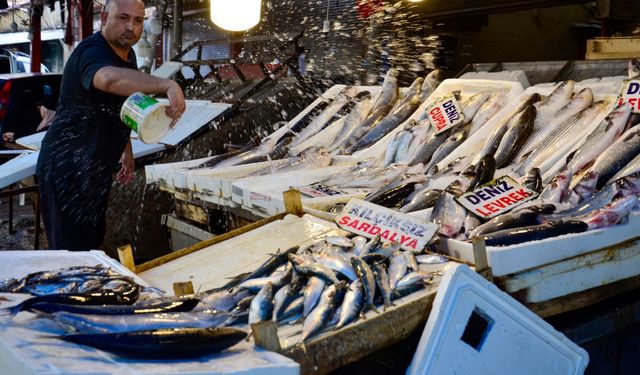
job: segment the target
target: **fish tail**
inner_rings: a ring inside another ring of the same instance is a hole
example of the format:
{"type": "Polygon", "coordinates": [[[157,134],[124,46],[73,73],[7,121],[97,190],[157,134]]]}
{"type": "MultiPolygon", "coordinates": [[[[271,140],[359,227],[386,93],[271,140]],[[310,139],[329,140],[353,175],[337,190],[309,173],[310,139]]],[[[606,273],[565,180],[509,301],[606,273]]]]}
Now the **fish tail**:
{"type": "Polygon", "coordinates": [[[22,303],[21,303],[14,306],[7,308],[1,309],[0,312],[0,317],[7,317],[9,321],[10,320],[22,310],[22,303]]]}

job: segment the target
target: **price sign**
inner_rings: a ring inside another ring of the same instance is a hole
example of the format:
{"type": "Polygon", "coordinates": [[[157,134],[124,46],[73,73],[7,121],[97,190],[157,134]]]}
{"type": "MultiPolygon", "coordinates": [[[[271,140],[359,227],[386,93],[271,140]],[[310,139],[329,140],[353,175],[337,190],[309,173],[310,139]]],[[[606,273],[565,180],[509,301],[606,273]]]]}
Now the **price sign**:
{"type": "Polygon", "coordinates": [[[441,98],[433,105],[427,108],[427,116],[430,122],[435,129],[437,134],[447,130],[464,122],[464,116],[460,106],[453,94],[447,94],[441,98]]]}
{"type": "Polygon", "coordinates": [[[417,251],[422,250],[439,228],[436,224],[425,222],[413,216],[402,213],[368,202],[358,199],[351,199],[343,209],[341,214],[334,219],[340,227],[350,232],[371,238],[379,234],[383,242],[398,242],[405,250],[417,251]]]}
{"type": "Polygon", "coordinates": [[[465,193],[456,198],[457,201],[470,211],[476,215],[483,218],[488,219],[509,211],[534,198],[537,197],[538,193],[518,184],[514,180],[507,176],[503,176],[479,187],[470,192],[465,193]]]}

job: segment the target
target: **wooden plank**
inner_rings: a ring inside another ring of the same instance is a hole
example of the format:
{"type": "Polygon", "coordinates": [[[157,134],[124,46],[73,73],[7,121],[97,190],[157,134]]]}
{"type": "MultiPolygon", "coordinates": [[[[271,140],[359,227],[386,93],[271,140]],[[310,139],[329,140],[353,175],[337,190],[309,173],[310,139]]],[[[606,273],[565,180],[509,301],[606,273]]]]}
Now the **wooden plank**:
{"type": "Polygon", "coordinates": [[[618,38],[599,38],[587,40],[586,60],[633,58],[640,55],[640,38],[634,37],[620,37],[618,38]]]}
{"type": "Polygon", "coordinates": [[[304,213],[301,196],[300,192],[297,189],[291,188],[283,193],[283,198],[286,212],[298,216],[302,216],[304,213]]]}
{"type": "MultiPolygon", "coordinates": [[[[631,290],[640,288],[640,276],[626,279],[599,287],[542,302],[524,304],[532,311],[543,318],[582,308],[602,301],[612,297],[631,290]]],[[[511,295],[517,299],[522,300],[518,293],[511,295]]]]}
{"type": "Polygon", "coordinates": [[[173,287],[174,295],[177,296],[182,296],[187,295],[194,294],[194,290],[193,285],[191,281],[188,281],[184,282],[175,282],[173,283],[173,287]]]}
{"type": "Polygon", "coordinates": [[[209,224],[209,217],[206,211],[202,206],[196,205],[182,201],[178,201],[176,204],[176,212],[178,216],[187,218],[192,221],[207,225],[209,224]]]}
{"type": "Polygon", "coordinates": [[[264,225],[281,219],[287,214],[285,213],[281,213],[234,230],[218,236],[216,236],[208,240],[200,242],[184,249],[179,250],[142,264],[136,267],[137,273],[142,272],[194,252],[242,234],[248,232],[264,225]]]}
{"type": "Polygon", "coordinates": [[[118,248],[117,250],[120,263],[124,265],[128,269],[135,273],[136,271],[136,266],[134,260],[131,244],[126,245],[118,248]]]}
{"type": "Polygon", "coordinates": [[[277,333],[278,323],[271,320],[251,324],[251,330],[253,335],[254,341],[256,345],[270,351],[278,352],[282,351],[279,338],[277,333]]]}
{"type": "Polygon", "coordinates": [[[474,237],[472,240],[473,251],[474,255],[474,260],[476,272],[486,279],[492,282],[493,280],[491,269],[488,263],[487,253],[484,238],[480,237],[474,237]]]}
{"type": "Polygon", "coordinates": [[[282,354],[294,360],[300,364],[301,374],[326,374],[376,351],[389,346],[407,337],[418,329],[422,329],[429,315],[437,289],[437,284],[429,286],[426,290],[419,291],[407,297],[407,302],[392,308],[380,314],[368,313],[366,319],[347,326],[337,331],[328,333],[309,341],[303,345],[299,344],[284,349],[282,354]]]}

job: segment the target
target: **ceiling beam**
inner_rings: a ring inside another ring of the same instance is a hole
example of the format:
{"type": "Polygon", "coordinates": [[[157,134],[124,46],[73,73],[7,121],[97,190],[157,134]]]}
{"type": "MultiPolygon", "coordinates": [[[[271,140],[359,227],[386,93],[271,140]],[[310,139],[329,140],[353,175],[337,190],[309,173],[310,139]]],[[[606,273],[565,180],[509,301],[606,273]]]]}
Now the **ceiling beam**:
{"type": "Polygon", "coordinates": [[[446,18],[497,13],[516,11],[539,8],[559,6],[595,2],[591,0],[491,0],[421,0],[423,1],[410,3],[409,7],[413,12],[419,13],[427,18],[446,18]]]}

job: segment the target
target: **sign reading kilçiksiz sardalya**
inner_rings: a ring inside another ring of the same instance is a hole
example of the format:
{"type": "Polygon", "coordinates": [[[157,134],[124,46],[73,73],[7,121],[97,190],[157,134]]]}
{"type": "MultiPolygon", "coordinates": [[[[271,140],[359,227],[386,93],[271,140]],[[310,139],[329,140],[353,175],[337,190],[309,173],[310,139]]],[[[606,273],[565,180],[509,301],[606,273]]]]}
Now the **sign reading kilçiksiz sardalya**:
{"type": "Polygon", "coordinates": [[[341,213],[334,219],[340,227],[350,232],[371,238],[379,234],[383,242],[397,242],[406,250],[418,251],[423,249],[436,232],[438,228],[436,224],[424,222],[413,216],[402,213],[368,202],[358,199],[351,199],[343,209],[341,213]]]}
{"type": "Polygon", "coordinates": [[[633,80],[626,80],[622,88],[618,103],[619,105],[626,102],[630,104],[632,113],[640,113],[640,80],[631,79],[633,80]]]}
{"type": "Polygon", "coordinates": [[[446,94],[431,106],[427,108],[427,116],[432,125],[435,129],[437,134],[447,130],[464,122],[464,116],[460,106],[455,98],[453,94],[446,94]]]}
{"type": "Polygon", "coordinates": [[[538,193],[518,184],[511,178],[507,176],[503,176],[474,189],[455,198],[462,205],[477,216],[487,219],[509,211],[526,202],[537,197],[538,193]]]}

